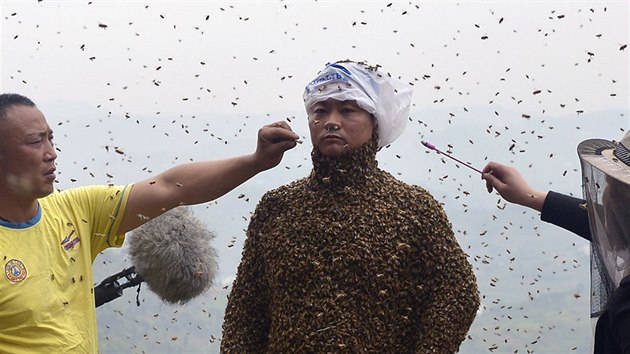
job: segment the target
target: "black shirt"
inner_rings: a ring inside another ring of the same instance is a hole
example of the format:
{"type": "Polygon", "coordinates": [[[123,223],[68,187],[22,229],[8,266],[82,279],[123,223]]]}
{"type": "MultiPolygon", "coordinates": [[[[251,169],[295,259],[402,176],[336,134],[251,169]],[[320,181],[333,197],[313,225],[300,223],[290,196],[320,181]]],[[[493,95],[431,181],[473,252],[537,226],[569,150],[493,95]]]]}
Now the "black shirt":
{"type": "Polygon", "coordinates": [[[541,216],[542,221],[548,222],[572,232],[592,242],[587,209],[585,200],[549,191],[543,205],[541,216]]]}
{"type": "MultiPolygon", "coordinates": [[[[630,354],[630,276],[626,276],[620,283],[619,287],[613,293],[598,320],[596,326],[594,349],[594,354],[630,354]]],[[[592,242],[592,235],[590,230],[588,214],[585,200],[549,191],[543,205],[541,216],[541,220],[548,222],[572,232],[592,242]]]]}

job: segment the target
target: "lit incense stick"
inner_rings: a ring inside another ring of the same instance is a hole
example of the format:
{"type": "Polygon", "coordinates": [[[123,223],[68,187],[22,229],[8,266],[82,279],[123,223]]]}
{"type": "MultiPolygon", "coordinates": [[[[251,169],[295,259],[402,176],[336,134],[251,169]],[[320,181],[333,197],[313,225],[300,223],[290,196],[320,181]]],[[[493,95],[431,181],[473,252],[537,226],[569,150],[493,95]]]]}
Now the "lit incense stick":
{"type": "Polygon", "coordinates": [[[438,153],[448,157],[469,168],[481,174],[483,174],[483,172],[467,163],[464,162],[454,157],[449,154],[443,152],[436,148],[435,145],[425,141],[421,141],[422,144],[426,147],[437,152],[438,153]]]}

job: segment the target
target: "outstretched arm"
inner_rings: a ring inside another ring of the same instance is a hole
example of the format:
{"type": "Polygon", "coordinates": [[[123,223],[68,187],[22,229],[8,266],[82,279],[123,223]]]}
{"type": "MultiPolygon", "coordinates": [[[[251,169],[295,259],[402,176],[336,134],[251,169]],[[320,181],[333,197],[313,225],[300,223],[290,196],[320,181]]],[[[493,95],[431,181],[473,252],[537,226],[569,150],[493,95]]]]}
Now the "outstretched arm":
{"type": "Polygon", "coordinates": [[[541,212],[541,220],[551,223],[570,231],[590,241],[591,237],[588,214],[583,200],[550,191],[542,191],[531,188],[526,181],[516,169],[496,162],[491,162],[484,167],[482,176],[490,193],[494,188],[506,201],[528,207],[541,212]]]}
{"type": "Polygon", "coordinates": [[[125,233],[141,225],[147,221],[179,205],[191,205],[211,201],[227,193],[260,172],[276,166],[281,162],[284,152],[296,146],[296,140],[300,137],[292,131],[286,122],[278,122],[262,127],[258,132],[258,139],[256,151],[252,154],[220,160],[197,162],[182,164],[169,169],[158,175],[134,184],[131,190],[124,215],[119,228],[119,233],[125,233]]]}
{"type": "Polygon", "coordinates": [[[515,168],[495,162],[491,162],[486,165],[482,171],[483,173],[481,178],[486,181],[486,187],[490,193],[494,188],[506,201],[528,207],[538,211],[542,211],[543,205],[548,192],[533,189],[515,168]]]}

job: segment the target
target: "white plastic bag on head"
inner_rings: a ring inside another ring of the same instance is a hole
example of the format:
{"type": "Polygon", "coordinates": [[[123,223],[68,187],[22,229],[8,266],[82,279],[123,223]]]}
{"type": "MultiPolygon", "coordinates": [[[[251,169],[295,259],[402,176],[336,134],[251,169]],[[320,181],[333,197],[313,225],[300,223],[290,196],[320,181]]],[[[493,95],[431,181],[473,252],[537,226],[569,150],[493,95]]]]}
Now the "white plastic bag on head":
{"type": "Polygon", "coordinates": [[[387,74],[368,67],[362,64],[350,62],[328,64],[306,87],[303,96],[307,113],[314,104],[332,98],[340,101],[355,100],[360,107],[376,117],[379,134],[379,148],[388,145],[401,135],[406,126],[410,108],[412,92],[412,87],[392,77],[387,74]]]}

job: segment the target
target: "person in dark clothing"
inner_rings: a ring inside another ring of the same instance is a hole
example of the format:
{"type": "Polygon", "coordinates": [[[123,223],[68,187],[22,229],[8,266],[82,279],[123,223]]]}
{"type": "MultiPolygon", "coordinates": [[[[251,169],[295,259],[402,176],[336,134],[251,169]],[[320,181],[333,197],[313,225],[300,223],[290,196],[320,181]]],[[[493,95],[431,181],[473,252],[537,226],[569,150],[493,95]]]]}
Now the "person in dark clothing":
{"type": "Polygon", "coordinates": [[[486,185],[489,192],[495,190],[508,202],[528,207],[537,211],[541,212],[541,220],[563,228],[591,241],[591,234],[585,200],[552,191],[541,191],[531,187],[516,168],[491,161],[484,168],[482,178],[486,181],[486,185]]]}
{"type": "Polygon", "coordinates": [[[597,319],[594,342],[594,354],[630,354],[630,207],[630,131],[619,142],[597,139],[589,139],[579,144],[577,149],[582,165],[584,199],[577,198],[551,191],[546,192],[532,188],[522,176],[517,169],[495,162],[490,162],[484,167],[482,176],[489,192],[496,190],[506,201],[528,207],[541,212],[541,220],[561,227],[574,233],[591,242],[592,287],[591,316],[597,319]]]}

